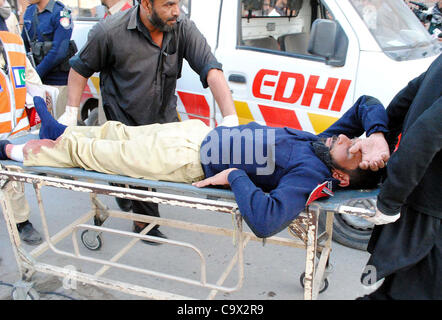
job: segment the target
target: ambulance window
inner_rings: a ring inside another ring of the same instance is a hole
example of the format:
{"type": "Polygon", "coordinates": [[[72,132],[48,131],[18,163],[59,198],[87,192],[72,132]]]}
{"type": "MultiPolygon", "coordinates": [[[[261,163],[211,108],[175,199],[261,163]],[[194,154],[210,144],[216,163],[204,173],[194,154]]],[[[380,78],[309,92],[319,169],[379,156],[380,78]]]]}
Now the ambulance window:
{"type": "MultiPolygon", "coordinates": [[[[102,4],[101,0],[63,0],[63,2],[72,12],[72,16],[77,20],[98,20],[104,18],[106,12],[106,8],[102,4]]],[[[180,8],[182,13],[189,17],[190,17],[190,8],[191,0],[180,0],[180,8]]],[[[128,2],[134,6],[138,4],[138,0],[128,0],[128,2]]]]}
{"type": "Polygon", "coordinates": [[[180,0],[180,5],[181,13],[187,16],[187,17],[191,17],[190,16],[191,0],[180,0]]]}
{"type": "Polygon", "coordinates": [[[72,15],[75,20],[97,20],[103,18],[106,11],[104,6],[102,5],[101,0],[63,0],[63,3],[72,11],[72,15]]]}
{"type": "Polygon", "coordinates": [[[253,50],[281,54],[311,56],[307,51],[309,37],[312,23],[315,19],[320,18],[326,19],[329,18],[333,19],[332,15],[328,12],[319,0],[315,1],[307,0],[239,0],[241,13],[238,44],[239,49],[253,50]]]}

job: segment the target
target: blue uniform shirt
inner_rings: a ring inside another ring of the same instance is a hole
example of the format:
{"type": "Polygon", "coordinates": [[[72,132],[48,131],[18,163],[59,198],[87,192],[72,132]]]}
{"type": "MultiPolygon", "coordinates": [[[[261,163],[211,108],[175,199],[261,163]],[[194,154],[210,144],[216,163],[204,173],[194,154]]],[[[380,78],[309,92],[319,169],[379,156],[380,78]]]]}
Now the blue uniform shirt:
{"type": "Polygon", "coordinates": [[[325,181],[337,182],[332,177],[329,169],[314,153],[311,143],[322,137],[330,137],[334,135],[344,134],[351,138],[357,137],[366,132],[367,136],[375,132],[388,132],[387,128],[388,118],[384,107],[377,99],[363,95],[338,121],[321,134],[317,135],[302,131],[289,128],[274,128],[260,125],[254,122],[236,127],[230,128],[220,126],[216,128],[206,137],[201,146],[201,162],[206,177],[210,177],[228,168],[239,168],[228,175],[229,183],[234,194],[240,211],[244,219],[257,237],[270,237],[285,228],[301,213],[312,190],[325,181]],[[269,159],[274,159],[272,164],[269,159]]]}
{"type": "MultiPolygon", "coordinates": [[[[24,15],[24,26],[28,32],[31,41],[35,39],[40,42],[47,41],[52,41],[52,47],[41,63],[37,66],[36,70],[44,84],[53,85],[67,85],[68,72],[54,70],[54,68],[62,62],[68,55],[69,42],[72,34],[73,27],[70,10],[66,8],[60,1],[50,0],[42,12],[38,12],[37,4],[28,6],[24,15]]],[[[24,29],[22,35],[28,48],[27,38],[24,29]]]]}

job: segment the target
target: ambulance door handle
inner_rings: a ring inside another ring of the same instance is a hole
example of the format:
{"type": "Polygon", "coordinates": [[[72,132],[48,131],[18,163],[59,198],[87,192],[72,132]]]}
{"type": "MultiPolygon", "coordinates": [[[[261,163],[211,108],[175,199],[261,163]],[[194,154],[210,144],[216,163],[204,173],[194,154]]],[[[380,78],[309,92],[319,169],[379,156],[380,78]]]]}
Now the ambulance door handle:
{"type": "Polygon", "coordinates": [[[246,80],[245,76],[237,74],[231,74],[228,79],[229,82],[242,83],[246,84],[246,80]]]}

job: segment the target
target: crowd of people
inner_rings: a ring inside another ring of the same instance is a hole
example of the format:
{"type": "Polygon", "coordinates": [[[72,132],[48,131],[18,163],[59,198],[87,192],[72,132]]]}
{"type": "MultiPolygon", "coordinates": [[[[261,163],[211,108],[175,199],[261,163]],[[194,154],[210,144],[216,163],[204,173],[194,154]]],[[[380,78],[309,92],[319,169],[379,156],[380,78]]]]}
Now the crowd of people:
{"type": "Polygon", "coordinates": [[[437,38],[442,42],[442,0],[437,0],[427,4],[422,2],[405,0],[405,1],[410,8],[416,15],[418,18],[428,30],[431,35],[435,38],[437,38]]]}

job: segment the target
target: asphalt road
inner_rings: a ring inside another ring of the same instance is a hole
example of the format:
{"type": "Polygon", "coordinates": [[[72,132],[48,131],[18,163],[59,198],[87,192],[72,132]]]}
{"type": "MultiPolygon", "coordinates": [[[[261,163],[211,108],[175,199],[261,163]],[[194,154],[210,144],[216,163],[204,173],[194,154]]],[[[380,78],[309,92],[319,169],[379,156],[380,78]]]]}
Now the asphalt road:
{"type": "MultiPolygon", "coordinates": [[[[305,250],[279,246],[257,242],[250,242],[245,251],[245,276],[242,288],[238,291],[231,293],[219,292],[214,298],[222,300],[303,300],[303,289],[300,284],[300,278],[305,266],[305,250]]],[[[333,270],[328,279],[329,285],[328,289],[319,295],[318,300],[351,300],[371,292],[373,288],[364,287],[359,280],[362,271],[369,256],[367,252],[356,250],[334,243],[331,258],[333,270]]],[[[194,252],[168,245],[152,246],[139,242],[120,260],[125,263],[140,267],[150,266],[153,270],[178,275],[183,275],[199,279],[199,262],[194,252]]],[[[80,299],[117,300],[141,298],[116,291],[80,284],[74,284],[75,288],[69,288],[72,284],[63,279],[38,273],[33,276],[36,290],[40,293],[40,299],[49,300],[80,299]]],[[[203,235],[163,226],[161,230],[171,239],[189,242],[199,247],[207,260],[207,279],[212,283],[216,282],[222,269],[227,265],[233,253],[232,246],[233,238],[203,235]]],[[[51,188],[43,188],[43,195],[50,233],[54,234],[83,213],[89,211],[89,198],[87,194],[51,188]]],[[[108,278],[151,287],[160,290],[172,290],[178,294],[206,300],[210,290],[114,268],[103,275],[108,278]]],[[[17,267],[4,222],[3,215],[0,219],[0,300],[11,300],[11,289],[10,285],[18,281],[17,267]]],[[[163,217],[179,217],[191,222],[207,223],[217,226],[231,227],[232,223],[231,217],[204,211],[167,206],[160,206],[160,212],[163,217]]],[[[110,258],[116,251],[127,243],[130,239],[110,234],[103,234],[103,247],[98,251],[87,250],[80,242],[80,252],[91,257],[110,258]]],[[[90,273],[96,272],[101,266],[64,257],[48,251],[39,260],[62,267],[67,266],[90,273]]],[[[42,231],[42,226],[33,189],[28,184],[25,190],[31,209],[31,221],[38,230],[42,231]]],[[[106,221],[104,226],[131,231],[131,221],[113,218],[106,221]]],[[[56,246],[61,249],[72,251],[72,238],[68,237],[56,246]]],[[[233,287],[237,280],[236,267],[224,284],[233,287]]],[[[113,198],[99,197],[110,209],[118,209],[113,198]]],[[[278,236],[292,237],[287,231],[283,231],[278,236]]],[[[33,249],[25,245],[26,249],[33,249]]]]}

